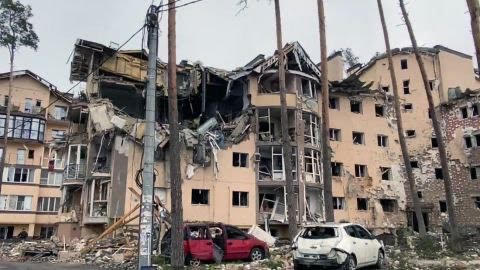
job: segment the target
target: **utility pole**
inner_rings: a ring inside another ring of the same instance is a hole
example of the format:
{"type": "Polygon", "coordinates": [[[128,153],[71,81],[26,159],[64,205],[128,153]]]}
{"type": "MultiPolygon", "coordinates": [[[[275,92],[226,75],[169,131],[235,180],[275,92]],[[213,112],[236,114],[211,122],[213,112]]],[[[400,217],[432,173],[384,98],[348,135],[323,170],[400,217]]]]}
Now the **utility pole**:
{"type": "Polygon", "coordinates": [[[480,5],[479,0],[467,0],[467,3],[469,11],[471,18],[471,25],[475,48],[476,50],[477,68],[480,72],[480,5]]]}
{"type": "Polygon", "coordinates": [[[149,52],[148,57],[147,79],[148,78],[146,93],[146,127],[144,139],[144,153],[143,176],[141,204],[140,217],[139,248],[139,270],[151,266],[152,241],[153,221],[153,196],[154,158],[155,118],[155,99],[157,75],[157,61],[158,29],[158,22],[157,7],[152,5],[149,9],[147,15],[148,43],[149,52]]]}

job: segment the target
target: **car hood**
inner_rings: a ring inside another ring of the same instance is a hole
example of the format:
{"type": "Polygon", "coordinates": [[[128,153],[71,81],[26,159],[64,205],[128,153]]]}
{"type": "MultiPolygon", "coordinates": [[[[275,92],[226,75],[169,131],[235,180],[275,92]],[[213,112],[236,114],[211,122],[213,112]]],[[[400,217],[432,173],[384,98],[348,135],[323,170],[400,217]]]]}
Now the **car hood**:
{"type": "Polygon", "coordinates": [[[300,253],[313,254],[328,254],[331,250],[332,248],[336,247],[339,243],[341,239],[339,237],[324,239],[307,239],[300,237],[297,240],[297,244],[298,250],[300,253]]]}

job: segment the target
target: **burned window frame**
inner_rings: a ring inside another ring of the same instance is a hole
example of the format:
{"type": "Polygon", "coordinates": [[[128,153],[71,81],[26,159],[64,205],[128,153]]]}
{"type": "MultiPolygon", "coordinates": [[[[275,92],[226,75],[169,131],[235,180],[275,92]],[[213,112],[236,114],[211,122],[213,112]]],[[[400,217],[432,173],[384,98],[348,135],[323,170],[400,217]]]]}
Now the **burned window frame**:
{"type": "Polygon", "coordinates": [[[210,190],[208,189],[194,189],[194,187],[191,191],[191,205],[198,206],[208,206],[210,202],[210,190]],[[202,193],[206,192],[206,198],[202,193]],[[201,196],[199,197],[193,197],[195,196],[201,196]],[[196,194],[193,192],[197,192],[196,194]],[[195,203],[194,201],[195,199],[195,203]]]}
{"type": "Polygon", "coordinates": [[[249,158],[248,159],[249,154],[248,153],[238,152],[232,152],[232,166],[236,168],[248,168],[249,158]]]}

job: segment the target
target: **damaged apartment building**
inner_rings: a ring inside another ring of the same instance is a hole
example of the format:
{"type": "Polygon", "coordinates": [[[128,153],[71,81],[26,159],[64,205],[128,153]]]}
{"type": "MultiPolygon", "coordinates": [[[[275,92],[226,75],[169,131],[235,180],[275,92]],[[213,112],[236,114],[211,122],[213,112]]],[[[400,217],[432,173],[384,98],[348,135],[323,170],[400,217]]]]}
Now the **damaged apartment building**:
{"type": "MultiPolygon", "coordinates": [[[[432,48],[421,48],[421,56],[424,60],[428,78],[438,117],[443,126],[443,139],[447,147],[456,213],[460,227],[480,228],[479,187],[479,183],[476,170],[479,164],[475,154],[477,150],[476,137],[480,127],[478,120],[478,103],[474,89],[480,89],[480,80],[474,71],[471,56],[439,45],[432,48]]],[[[446,205],[446,200],[437,144],[438,139],[433,130],[429,112],[425,89],[418,65],[412,48],[393,49],[393,59],[397,79],[405,131],[418,194],[421,201],[423,216],[428,229],[432,231],[448,230],[446,223],[448,219],[446,205]]],[[[359,77],[361,81],[370,84],[370,89],[381,92],[388,96],[392,96],[392,85],[388,68],[388,62],[385,54],[380,54],[363,66],[352,67],[348,72],[359,77]]],[[[407,224],[417,230],[416,218],[413,212],[413,207],[408,185],[404,185],[407,196],[407,224]]]]}

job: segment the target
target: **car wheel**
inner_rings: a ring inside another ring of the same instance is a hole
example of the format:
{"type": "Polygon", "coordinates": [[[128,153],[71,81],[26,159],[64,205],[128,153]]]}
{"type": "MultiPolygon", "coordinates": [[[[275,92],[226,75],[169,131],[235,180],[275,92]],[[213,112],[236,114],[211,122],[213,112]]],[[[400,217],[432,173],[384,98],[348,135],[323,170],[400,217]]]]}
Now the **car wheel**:
{"type": "Polygon", "coordinates": [[[347,258],[347,260],[345,264],[344,265],[343,269],[346,270],[355,270],[356,268],[356,262],[355,258],[351,255],[350,254],[347,258]]]}
{"type": "Polygon", "coordinates": [[[201,263],[202,262],[198,259],[194,257],[193,258],[190,254],[186,256],[185,263],[186,266],[197,267],[199,267],[201,263]]]}
{"type": "Polygon", "coordinates": [[[385,265],[385,256],[383,251],[381,250],[379,250],[378,253],[378,257],[376,265],[377,270],[378,269],[384,269],[385,265]]]}
{"type": "Polygon", "coordinates": [[[253,248],[250,253],[249,259],[251,260],[249,261],[256,261],[264,259],[264,251],[259,248],[253,248]]]}

